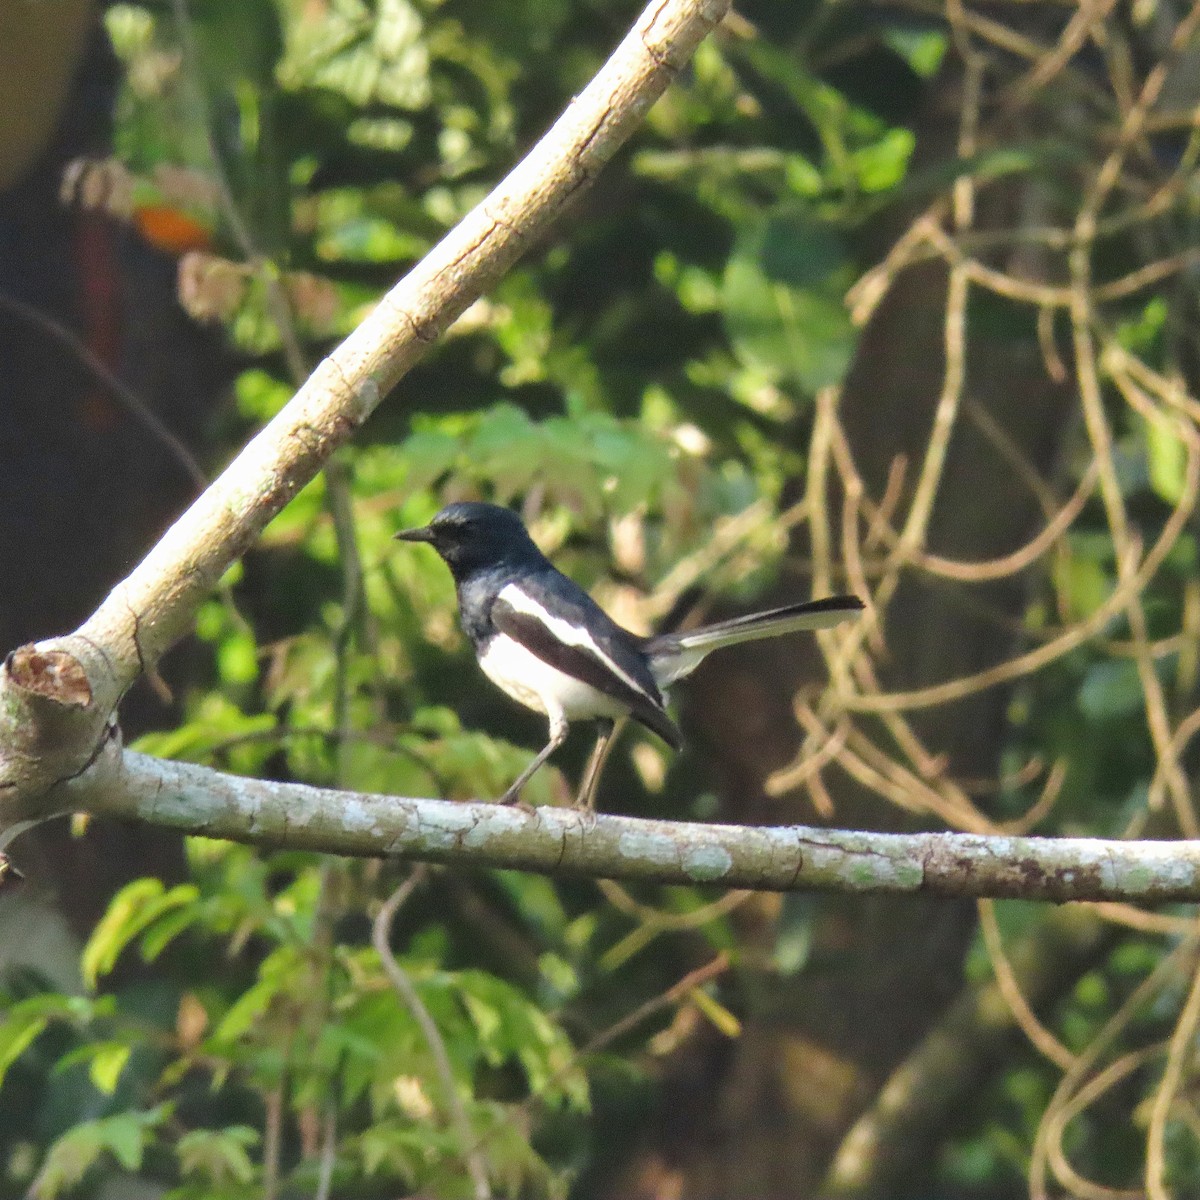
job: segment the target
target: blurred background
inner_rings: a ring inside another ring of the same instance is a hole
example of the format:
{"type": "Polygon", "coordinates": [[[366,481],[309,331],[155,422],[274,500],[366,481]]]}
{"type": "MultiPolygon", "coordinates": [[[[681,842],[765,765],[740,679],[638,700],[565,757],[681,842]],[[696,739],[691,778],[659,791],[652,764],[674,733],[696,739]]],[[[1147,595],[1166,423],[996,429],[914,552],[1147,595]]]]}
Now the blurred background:
{"type": "MultiPolygon", "coordinates": [[[[688,820],[1164,838],[1200,836],[1194,784],[1198,689],[1200,8],[1179,1],[747,0],[714,33],[619,156],[556,229],[409,374],[350,447],[286,509],[200,612],[195,633],[122,708],[126,738],[150,752],[274,778],[452,800],[499,795],[544,739],[544,722],[482,683],[437,557],[388,540],[452,499],[483,498],[519,508],[545,551],[629,627],[646,632],[833,591],[857,592],[869,613],[850,629],[718,654],[675,697],[688,745],[677,758],[641,732],[625,736],[600,787],[603,810],[688,820]]],[[[0,896],[0,1197],[574,1197],[590,1199],[1181,1197],[1200,1195],[1200,930],[1194,909],[735,893],[352,862],[79,821],[42,827],[13,847],[26,879],[0,896]]],[[[486,193],[583,87],[638,13],[626,0],[155,0],[144,4],[18,0],[0,7],[0,627],[2,649],[74,627],[396,278],[486,193]]],[[[581,729],[525,798],[566,804],[591,740],[581,729]]]]}

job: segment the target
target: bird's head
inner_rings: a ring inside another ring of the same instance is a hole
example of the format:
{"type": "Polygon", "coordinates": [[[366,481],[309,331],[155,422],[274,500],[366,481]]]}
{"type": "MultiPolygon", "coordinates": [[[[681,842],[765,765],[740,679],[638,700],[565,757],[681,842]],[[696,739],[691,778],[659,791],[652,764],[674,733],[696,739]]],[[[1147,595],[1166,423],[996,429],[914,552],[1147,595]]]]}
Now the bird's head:
{"type": "Polygon", "coordinates": [[[425,542],[433,546],[458,578],[476,570],[542,557],[518,515],[509,509],[481,502],[456,502],[445,507],[425,526],[400,532],[394,535],[396,539],[414,542],[425,542]]]}

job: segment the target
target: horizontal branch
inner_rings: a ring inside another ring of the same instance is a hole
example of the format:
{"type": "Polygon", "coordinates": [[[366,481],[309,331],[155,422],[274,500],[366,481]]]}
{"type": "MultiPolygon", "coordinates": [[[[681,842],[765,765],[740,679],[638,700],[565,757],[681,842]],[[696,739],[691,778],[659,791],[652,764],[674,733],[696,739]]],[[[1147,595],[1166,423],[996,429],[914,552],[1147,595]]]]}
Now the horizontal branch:
{"type": "Polygon", "coordinates": [[[71,808],[100,815],[136,818],[196,835],[333,853],[570,875],[784,891],[799,890],[908,893],[1062,901],[1119,899],[1143,902],[1200,901],[1200,841],[1135,842],[1080,838],[1030,838],[943,833],[895,834],[827,830],[800,826],[755,827],[652,820],[543,807],[531,813],[494,804],[391,797],[241,777],[126,751],[119,769],[80,778],[66,801],[71,808]]]}

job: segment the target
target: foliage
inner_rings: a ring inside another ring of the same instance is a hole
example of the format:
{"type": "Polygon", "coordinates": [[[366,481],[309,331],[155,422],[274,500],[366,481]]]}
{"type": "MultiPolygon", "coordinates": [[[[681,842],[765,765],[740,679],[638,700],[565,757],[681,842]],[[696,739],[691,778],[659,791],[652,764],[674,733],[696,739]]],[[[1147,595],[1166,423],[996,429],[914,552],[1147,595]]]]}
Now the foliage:
{"type": "MultiPolygon", "coordinates": [[[[203,666],[183,687],[181,722],[141,738],[140,749],[230,769],[376,792],[466,798],[502,792],[543,730],[483,690],[456,624],[451,584],[434,556],[390,541],[452,497],[480,496],[521,507],[541,544],[628,625],[647,628],[700,602],[749,602],[785,572],[812,569],[788,530],[816,514],[797,509],[816,409],[840,388],[861,346],[846,293],[887,251],[880,228],[900,207],[945,202],[960,182],[1037,181],[1061,213],[1077,203],[1090,143],[1068,130],[963,152],[951,165],[915,162],[912,126],[957,35],[946,8],[754,4],[699,51],[631,147],[555,235],[463,318],[330,471],[294,499],[196,622],[203,666]]],[[[498,1195],[559,1196],[604,1165],[604,1105],[635,1110],[659,1082],[666,1057],[698,1026],[733,1040],[765,984],[822,968],[820,915],[802,898],[777,913],[764,951],[734,921],[741,897],[619,889],[496,874],[480,880],[435,873],[405,904],[394,945],[443,1041],[471,1137],[463,1139],[432,1050],[371,946],[369,919],[397,880],[387,868],[190,840],[185,880],[140,879],[118,894],[81,953],[84,995],[61,995],[40,978],[15,979],[0,1000],[0,1132],[9,1184],[39,1197],[89,1193],[103,1182],[137,1174],[183,1198],[310,1194],[331,1162],[336,1195],[469,1195],[466,1160],[481,1153],[498,1195]],[[733,955],[739,979],[670,993],[679,978],[718,952],[733,955]],[[587,1051],[644,1003],[654,1015],[601,1056],[587,1051]]],[[[632,10],[546,0],[328,0],[194,0],[182,43],[166,0],[110,6],[106,24],[126,70],[115,139],[140,230],[156,237],[169,210],[189,222],[180,296],[196,318],[220,322],[246,362],[208,457],[218,463],[285,403],[294,385],[271,296],[281,288],[302,351],[311,363],[482,195],[590,77],[632,10]],[[252,234],[250,255],[214,180],[220,179],[252,234]]],[[[1023,621],[1031,645],[1107,613],[1130,546],[1175,531],[1133,608],[1120,608],[1014,692],[1002,772],[990,801],[931,810],[963,820],[1020,821],[1036,799],[1028,762],[1067,764],[1048,830],[1117,834],[1164,810],[1169,759],[1148,717],[1157,680],[1177,716],[1195,689],[1196,544],[1192,530],[1170,524],[1195,498],[1186,330],[1162,297],[1133,289],[1103,311],[1103,398],[1117,495],[1089,501],[1069,533],[1038,558],[1046,578],[1023,621]]],[[[1058,1037],[1082,1054],[1148,974],[1174,954],[1177,969],[1120,1030],[1119,1053],[1142,1055],[1126,1086],[1151,1097],[1163,1073],[1150,1048],[1169,1038],[1195,959],[1183,919],[1168,913],[1085,972],[1054,1016],[1058,1037]]],[[[1060,1075],[1030,1054],[999,1071],[927,1173],[942,1188],[1002,1192],[1025,1175],[1060,1075]]],[[[1144,1108],[1086,1110],[1067,1131],[1073,1163],[1120,1186],[1141,1179],[1144,1108]]],[[[613,767],[613,802],[683,816],[707,812],[689,770],[646,737],[613,767]]],[[[1014,344],[1036,345],[1034,302],[974,295],[970,327],[1014,344]]],[[[1167,1148],[1180,1196],[1199,1179],[1185,1096],[1167,1148]]],[[[849,752],[903,761],[905,733],[858,726],[849,752]]],[[[1051,490],[1086,485],[1097,451],[1081,438],[1051,490]]],[[[570,795],[557,767],[536,776],[525,799],[550,804],[570,795]]],[[[871,547],[870,582],[921,568],[871,547]]],[[[1009,909],[1002,923],[1010,941],[1038,927],[1037,910],[1009,909]]],[[[1114,276],[1137,265],[1116,237],[1097,255],[1114,276]]],[[[1178,244],[1194,211],[1141,231],[1178,244]]],[[[923,814],[935,772],[905,798],[923,814]]],[[[992,960],[976,945],[967,970],[984,977],[992,960]]]]}

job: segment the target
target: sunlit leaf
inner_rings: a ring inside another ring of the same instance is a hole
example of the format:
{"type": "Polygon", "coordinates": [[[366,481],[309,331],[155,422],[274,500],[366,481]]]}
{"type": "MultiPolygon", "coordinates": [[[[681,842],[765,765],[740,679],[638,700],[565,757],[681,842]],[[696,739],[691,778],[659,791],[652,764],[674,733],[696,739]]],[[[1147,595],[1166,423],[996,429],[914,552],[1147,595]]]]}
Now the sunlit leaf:
{"type": "Polygon", "coordinates": [[[179,884],[167,890],[158,878],[143,878],[127,884],[112,900],[85,947],[81,957],[81,968],[86,985],[94,988],[99,978],[112,970],[123,949],[148,926],[166,912],[191,903],[198,898],[198,889],[193,884],[179,884]]]}
{"type": "Polygon", "coordinates": [[[740,1036],[742,1026],[738,1018],[704,989],[697,988],[688,992],[688,998],[707,1019],[725,1036],[732,1039],[740,1036]]]}
{"type": "Polygon", "coordinates": [[[155,1131],[170,1115],[170,1105],[161,1105],[151,1110],[127,1112],[78,1124],[64,1134],[51,1146],[33,1189],[33,1195],[42,1200],[51,1200],[81,1181],[90,1168],[106,1154],[111,1154],[125,1171],[134,1172],[140,1168],[145,1151],[155,1131]]]}
{"type": "Polygon", "coordinates": [[[1172,505],[1178,504],[1184,493],[1186,482],[1188,451],[1175,423],[1167,415],[1157,415],[1144,422],[1150,484],[1156,494],[1165,502],[1172,505]]]}
{"type": "Polygon", "coordinates": [[[89,1077],[96,1088],[105,1095],[111,1095],[115,1090],[120,1077],[128,1061],[132,1048],[128,1043],[108,1042],[96,1048],[89,1065],[89,1077]]]}
{"type": "Polygon", "coordinates": [[[30,1014],[18,1014],[11,1012],[0,1022],[0,1084],[4,1082],[4,1077],[9,1069],[47,1026],[48,1020],[45,1016],[30,1014]]]}

